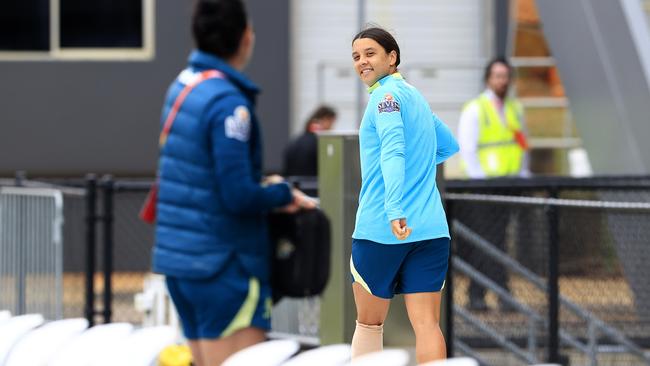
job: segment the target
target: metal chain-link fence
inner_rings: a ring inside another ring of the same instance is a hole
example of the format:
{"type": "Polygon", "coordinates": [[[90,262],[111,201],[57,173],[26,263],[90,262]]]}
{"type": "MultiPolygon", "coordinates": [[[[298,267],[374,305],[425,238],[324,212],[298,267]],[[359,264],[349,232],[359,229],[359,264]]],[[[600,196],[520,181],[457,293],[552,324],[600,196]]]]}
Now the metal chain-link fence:
{"type": "MultiPolygon", "coordinates": [[[[112,274],[112,320],[141,324],[152,310],[134,301],[136,295],[146,290],[143,286],[151,271],[151,253],[153,241],[153,226],[145,223],[138,218],[138,214],[149,190],[152,182],[148,181],[118,180],[113,182],[111,191],[112,199],[112,244],[114,256],[112,274]]],[[[273,308],[272,334],[279,337],[289,336],[300,339],[305,344],[317,344],[320,302],[316,297],[307,299],[284,299],[273,308]]],[[[97,293],[103,292],[102,282],[98,280],[97,293]]],[[[100,189],[99,201],[103,201],[102,196],[108,191],[100,189]]],[[[97,212],[105,212],[101,206],[97,212]]],[[[103,263],[100,255],[97,263],[103,263]]],[[[100,246],[107,244],[101,240],[100,246]]]]}
{"type": "MultiPolygon", "coordinates": [[[[650,178],[569,179],[537,178],[526,180],[448,181],[446,198],[453,236],[452,277],[450,289],[455,310],[452,324],[454,351],[480,357],[487,365],[523,365],[547,359],[551,342],[549,281],[552,258],[556,258],[558,291],[557,322],[560,354],[570,360],[571,364],[630,365],[649,364],[638,353],[650,348],[650,252],[650,211],[642,209],[620,209],[621,202],[641,206],[650,202],[650,178]],[[468,194],[482,195],[482,199],[466,199],[468,194]]],[[[95,212],[88,216],[88,195],[83,182],[54,182],[57,187],[64,187],[64,243],[63,287],[64,317],[86,316],[88,309],[86,272],[90,222],[95,228],[95,267],[93,277],[94,311],[97,321],[101,321],[104,292],[104,248],[107,238],[112,244],[113,259],[110,279],[112,320],[141,324],[147,315],[146,310],[136,308],[135,295],[144,291],[145,277],[150,273],[153,227],[138,220],[137,215],[152,181],[116,180],[112,186],[111,215],[105,212],[106,181],[99,181],[95,199],[95,212]],[[112,218],[112,225],[102,224],[108,218],[112,218]]],[[[320,304],[318,297],[302,300],[283,300],[273,311],[273,332],[302,338],[309,342],[318,343],[320,304]]]]}
{"type": "Polygon", "coordinates": [[[650,364],[650,355],[646,352],[650,347],[650,281],[650,271],[645,264],[650,258],[650,179],[571,180],[567,179],[505,180],[474,182],[450,181],[447,186],[448,215],[453,220],[453,301],[455,309],[453,321],[454,345],[458,352],[480,357],[485,364],[500,365],[524,365],[548,359],[552,340],[549,327],[550,301],[551,261],[555,261],[558,290],[557,322],[560,360],[575,365],[633,365],[650,364]]]}
{"type": "Polygon", "coordinates": [[[113,281],[112,285],[113,305],[113,321],[123,321],[140,324],[147,313],[146,309],[137,310],[134,301],[136,294],[143,292],[146,277],[151,271],[151,252],[153,244],[153,226],[138,219],[139,210],[145,200],[150,182],[122,183],[118,181],[114,184],[113,203],[113,223],[112,227],[113,233],[113,281]]]}

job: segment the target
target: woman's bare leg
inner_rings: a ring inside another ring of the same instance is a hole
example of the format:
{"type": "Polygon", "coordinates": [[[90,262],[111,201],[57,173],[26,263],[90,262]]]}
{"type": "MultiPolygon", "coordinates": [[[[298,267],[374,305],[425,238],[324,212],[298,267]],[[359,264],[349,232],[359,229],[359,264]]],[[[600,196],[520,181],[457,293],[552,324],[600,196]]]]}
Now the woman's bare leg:
{"type": "Polygon", "coordinates": [[[192,354],[192,364],[196,366],[204,366],[202,354],[200,344],[200,340],[189,340],[188,343],[189,346],[192,354]]]}
{"type": "Polygon", "coordinates": [[[196,365],[203,366],[217,366],[222,364],[224,360],[238,351],[247,347],[266,340],[265,331],[261,329],[252,327],[248,327],[237,331],[229,336],[213,340],[201,339],[198,342],[203,363],[196,365]]]}
{"type": "Polygon", "coordinates": [[[362,286],[355,282],[353,285],[353,290],[357,312],[357,323],[352,341],[352,357],[353,359],[364,354],[379,351],[383,349],[383,325],[387,315],[390,303],[390,300],[377,297],[367,292],[362,286]]]}
{"type": "Polygon", "coordinates": [[[440,292],[425,292],[419,293],[405,294],[405,302],[409,318],[415,333],[416,339],[416,358],[418,364],[446,358],[446,346],[444,338],[439,325],[441,294],[440,292]]]}

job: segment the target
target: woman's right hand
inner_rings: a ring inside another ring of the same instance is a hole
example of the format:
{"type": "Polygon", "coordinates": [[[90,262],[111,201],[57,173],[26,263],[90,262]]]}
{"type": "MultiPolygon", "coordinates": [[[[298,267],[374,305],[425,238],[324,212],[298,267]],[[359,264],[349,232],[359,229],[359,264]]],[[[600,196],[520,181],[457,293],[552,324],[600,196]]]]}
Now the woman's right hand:
{"type": "Polygon", "coordinates": [[[394,236],[399,240],[405,240],[412,233],[412,229],[408,227],[405,218],[397,219],[391,221],[391,230],[394,236]]]}
{"type": "Polygon", "coordinates": [[[314,209],[318,207],[316,201],[305,194],[301,191],[293,187],[292,192],[293,198],[292,202],[288,205],[281,208],[277,211],[288,213],[295,213],[302,209],[314,209]]]}
{"type": "Polygon", "coordinates": [[[265,186],[276,184],[284,183],[286,181],[285,180],[282,176],[275,174],[267,176],[262,180],[262,185],[265,186]]]}

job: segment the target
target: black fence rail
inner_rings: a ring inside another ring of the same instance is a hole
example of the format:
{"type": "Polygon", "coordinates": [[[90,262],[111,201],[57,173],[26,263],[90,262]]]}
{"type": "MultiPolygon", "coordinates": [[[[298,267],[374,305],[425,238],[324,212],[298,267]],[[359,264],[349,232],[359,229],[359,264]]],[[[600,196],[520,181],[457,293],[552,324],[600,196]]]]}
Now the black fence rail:
{"type": "MultiPolygon", "coordinates": [[[[65,317],[86,317],[91,324],[113,322],[128,322],[141,325],[148,315],[146,311],[136,305],[135,296],[143,292],[151,273],[151,252],[154,239],[153,226],[140,220],[138,214],[154,179],[116,179],[109,175],[99,176],[91,173],[82,178],[53,179],[29,178],[20,171],[14,178],[0,179],[0,185],[54,188],[64,190],[64,276],[65,317]]],[[[318,323],[318,300],[308,299],[302,302],[282,304],[276,314],[292,324],[288,326],[274,326],[274,331],[294,332],[308,323],[310,328],[300,330],[299,334],[313,338],[318,334],[313,325],[318,323]],[[299,312],[300,322],[285,314],[299,312]]],[[[315,178],[292,177],[294,184],[307,192],[316,193],[317,184],[315,178]]]]}
{"type": "Polygon", "coordinates": [[[650,364],[650,284],[648,267],[641,264],[650,259],[650,177],[604,177],[584,179],[559,178],[501,179],[478,181],[448,181],[446,187],[447,210],[453,233],[453,252],[448,290],[448,308],[450,353],[455,349],[482,359],[483,364],[526,364],[543,360],[565,364],[633,365],[650,364]],[[503,358],[486,356],[485,350],[504,348],[514,354],[515,361],[505,362],[503,358]]]}
{"type": "MultiPolygon", "coordinates": [[[[542,177],[530,179],[502,179],[470,181],[447,181],[444,195],[453,235],[451,265],[447,284],[449,317],[447,338],[450,351],[474,355],[485,364],[504,365],[522,365],[540,361],[563,361],[570,364],[629,365],[648,364],[647,351],[650,346],[650,242],[650,213],[645,209],[650,200],[650,177],[601,177],[581,179],[542,177]]],[[[115,179],[109,176],[90,175],[80,179],[28,179],[24,176],[2,181],[0,185],[43,185],[70,190],[64,197],[64,228],[65,316],[86,316],[92,323],[118,321],[141,323],[143,315],[134,305],[134,296],[143,290],[144,282],[150,270],[153,227],[138,220],[137,215],[153,180],[115,179]]]]}
{"type": "Polygon", "coordinates": [[[153,227],[138,220],[137,214],[153,180],[115,180],[109,175],[99,177],[94,174],[75,179],[29,179],[21,172],[14,178],[0,179],[0,186],[42,187],[59,189],[63,192],[64,208],[63,242],[64,246],[63,281],[64,317],[86,317],[91,324],[124,321],[138,324],[142,322],[144,314],[134,306],[134,296],[143,290],[145,278],[150,272],[151,249],[153,242],[153,227]]]}
{"type": "Polygon", "coordinates": [[[95,213],[87,215],[87,236],[86,305],[86,317],[90,320],[91,314],[103,316],[103,322],[121,321],[141,324],[144,314],[135,307],[135,295],[143,291],[145,281],[151,270],[151,251],[153,243],[153,226],[139,220],[138,213],[154,180],[115,180],[110,176],[105,176],[95,185],[93,176],[89,176],[86,181],[88,192],[97,191],[95,200],[92,194],[88,195],[88,212],[95,213]],[[98,271],[97,262],[101,262],[101,271],[103,275],[102,298],[103,306],[102,310],[96,310],[95,300],[97,296],[91,280],[98,271]],[[104,250],[99,256],[93,253],[99,246],[104,250]],[[93,230],[101,228],[101,235],[96,235],[93,230]],[[93,201],[98,203],[92,208],[93,201]]]}

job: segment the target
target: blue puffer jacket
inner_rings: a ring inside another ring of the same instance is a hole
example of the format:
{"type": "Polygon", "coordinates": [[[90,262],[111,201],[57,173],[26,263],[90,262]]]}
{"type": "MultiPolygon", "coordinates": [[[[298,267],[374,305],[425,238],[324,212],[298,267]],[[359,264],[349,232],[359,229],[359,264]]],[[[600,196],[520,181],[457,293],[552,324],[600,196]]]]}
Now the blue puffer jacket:
{"type": "Polygon", "coordinates": [[[203,81],[192,90],[180,108],[159,159],[159,185],[155,247],[153,251],[153,271],[170,276],[184,278],[204,278],[212,276],[230,260],[238,259],[249,273],[263,281],[269,280],[270,246],[267,235],[266,214],[270,209],[288,204],[292,198],[289,186],[284,183],[262,187],[262,148],[259,122],[253,112],[258,88],[247,78],[218,57],[196,50],[189,57],[189,65],[170,86],[163,111],[163,122],[180,91],[197,73],[207,69],[218,69],[227,77],[203,81]]]}

